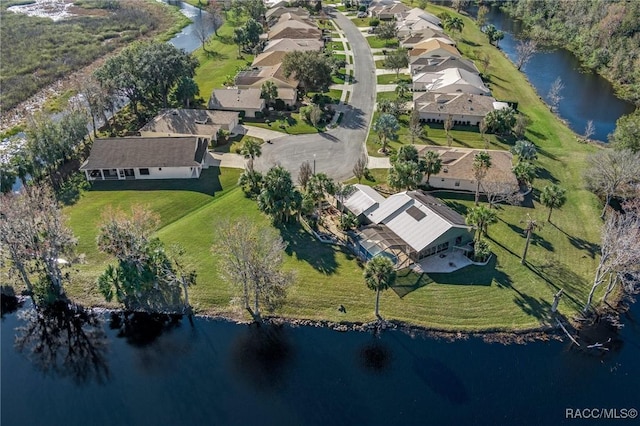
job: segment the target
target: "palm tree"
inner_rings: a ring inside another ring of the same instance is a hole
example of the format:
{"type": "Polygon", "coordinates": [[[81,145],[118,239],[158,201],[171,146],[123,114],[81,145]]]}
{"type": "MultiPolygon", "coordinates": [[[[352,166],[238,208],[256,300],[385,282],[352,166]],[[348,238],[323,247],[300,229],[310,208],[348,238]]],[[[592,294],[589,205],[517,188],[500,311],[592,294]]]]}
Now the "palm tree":
{"type": "Polygon", "coordinates": [[[369,289],[376,291],[375,316],[380,319],[379,310],[379,302],[380,292],[386,290],[395,283],[396,273],[393,262],[387,257],[379,255],[370,260],[366,265],[364,273],[364,279],[366,284],[369,289]]]}
{"type": "Polygon", "coordinates": [[[537,158],[537,149],[535,145],[531,142],[526,140],[518,140],[511,149],[510,151],[518,157],[518,162],[527,161],[531,161],[537,158]]]}
{"type": "Polygon", "coordinates": [[[307,194],[316,205],[318,220],[320,221],[322,209],[320,204],[325,200],[326,194],[335,195],[336,187],[335,182],[324,173],[318,173],[311,176],[307,184],[307,194]]]}
{"type": "Polygon", "coordinates": [[[411,87],[408,81],[406,80],[402,80],[398,82],[396,87],[395,92],[398,97],[399,98],[406,99],[410,93],[411,89],[411,87]]]}
{"type": "Polygon", "coordinates": [[[466,224],[476,227],[476,232],[474,241],[479,241],[482,235],[487,235],[488,225],[497,223],[498,219],[496,212],[484,206],[476,206],[469,209],[466,218],[466,224]]]}
{"type": "Polygon", "coordinates": [[[475,196],[475,205],[477,205],[479,200],[479,194],[481,182],[484,178],[492,164],[491,160],[491,156],[485,151],[477,153],[474,157],[473,164],[473,168],[474,176],[477,182],[475,196]]]}
{"type": "Polygon", "coordinates": [[[244,140],[240,150],[240,154],[244,156],[245,159],[248,159],[247,164],[247,169],[252,171],[255,158],[260,157],[261,155],[261,148],[260,143],[257,139],[250,137],[244,138],[244,140]]]}
{"type": "Polygon", "coordinates": [[[566,200],[566,190],[562,188],[555,184],[551,184],[551,185],[544,187],[541,193],[540,198],[541,203],[545,206],[549,208],[549,211],[547,220],[550,224],[551,215],[554,208],[561,208],[565,204],[566,200]]]}
{"type": "Polygon", "coordinates": [[[273,166],[267,173],[264,178],[262,188],[258,198],[258,207],[264,212],[272,217],[275,223],[287,221],[299,211],[302,203],[302,195],[296,190],[292,181],[290,172],[280,166],[273,166]]]}
{"type": "Polygon", "coordinates": [[[271,81],[267,81],[262,84],[261,89],[261,93],[260,98],[265,99],[266,105],[269,106],[274,100],[278,98],[278,89],[276,85],[271,81]]]}
{"type": "Polygon", "coordinates": [[[459,17],[453,16],[455,17],[450,17],[445,20],[444,25],[445,28],[453,33],[454,32],[458,32],[459,34],[463,30],[464,24],[463,20],[459,17]]]}
{"type": "Polygon", "coordinates": [[[526,237],[526,241],[524,251],[521,260],[521,264],[526,264],[526,258],[532,234],[536,229],[541,227],[541,224],[538,224],[537,221],[533,219],[527,214],[527,220],[522,222],[526,223],[525,229],[526,237]]]}
{"type": "Polygon", "coordinates": [[[387,152],[387,144],[389,140],[395,140],[397,137],[397,133],[400,128],[398,121],[392,114],[384,113],[375,121],[372,128],[374,132],[376,132],[382,145],[382,152],[387,152]]]}
{"type": "Polygon", "coordinates": [[[526,161],[522,161],[517,163],[512,169],[513,172],[519,182],[528,186],[529,187],[535,178],[537,167],[531,163],[526,161]]]}
{"type": "Polygon", "coordinates": [[[432,174],[437,174],[441,171],[442,167],[442,160],[439,155],[436,151],[428,150],[425,154],[423,158],[424,163],[425,167],[426,181],[427,185],[429,185],[429,179],[432,174]]]}

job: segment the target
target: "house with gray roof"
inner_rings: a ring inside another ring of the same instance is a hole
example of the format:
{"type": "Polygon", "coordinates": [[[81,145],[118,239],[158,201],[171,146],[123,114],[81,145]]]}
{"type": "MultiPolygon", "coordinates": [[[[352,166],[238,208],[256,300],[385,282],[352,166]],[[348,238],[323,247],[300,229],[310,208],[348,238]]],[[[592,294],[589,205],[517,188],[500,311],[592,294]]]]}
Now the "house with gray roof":
{"type": "Polygon", "coordinates": [[[359,184],[353,185],[353,190],[343,202],[343,206],[358,218],[362,222],[365,220],[366,216],[374,210],[378,208],[380,204],[384,202],[385,198],[370,186],[359,184]]]}
{"type": "Polygon", "coordinates": [[[418,111],[420,120],[429,123],[443,123],[450,116],[454,125],[479,125],[480,121],[490,112],[496,109],[496,100],[490,96],[482,96],[464,93],[414,92],[414,109],[418,111]]]}
{"type": "Polygon", "coordinates": [[[230,132],[239,124],[239,113],[234,111],[219,111],[195,109],[164,109],[155,117],[139,130],[141,136],[146,137],[165,137],[196,136],[209,139],[212,141],[217,141],[218,132],[222,130],[230,132]]]}
{"type": "Polygon", "coordinates": [[[230,111],[237,111],[243,113],[247,117],[256,117],[256,113],[261,112],[265,107],[265,100],[260,97],[261,93],[261,88],[248,88],[244,89],[236,88],[221,88],[213,90],[208,104],[208,108],[213,110],[230,111]]]}
{"type": "Polygon", "coordinates": [[[440,200],[419,190],[397,193],[377,203],[377,207],[368,209],[366,220],[371,224],[359,230],[354,240],[358,254],[367,260],[378,255],[383,255],[391,258],[399,269],[428,257],[457,250],[468,251],[467,244],[473,240],[473,234],[462,216],[447,206],[440,200]]]}
{"type": "Polygon", "coordinates": [[[199,137],[130,137],[126,138],[118,138],[96,139],[93,143],[89,157],[80,167],[89,181],[105,180],[179,179],[199,178],[203,168],[206,168],[205,162],[207,154],[208,139],[199,137]]]}
{"type": "Polygon", "coordinates": [[[479,71],[472,61],[461,57],[442,57],[438,58],[426,57],[418,57],[409,63],[409,67],[411,75],[415,75],[421,73],[430,73],[439,72],[451,68],[456,68],[463,69],[472,73],[479,74],[479,71]]]}

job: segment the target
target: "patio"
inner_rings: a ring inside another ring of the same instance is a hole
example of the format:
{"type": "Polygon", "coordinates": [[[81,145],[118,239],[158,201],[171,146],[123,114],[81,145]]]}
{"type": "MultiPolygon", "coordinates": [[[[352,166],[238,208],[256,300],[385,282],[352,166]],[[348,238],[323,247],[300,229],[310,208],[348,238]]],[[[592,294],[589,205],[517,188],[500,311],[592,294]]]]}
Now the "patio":
{"type": "Polygon", "coordinates": [[[454,250],[454,251],[437,254],[422,259],[418,262],[413,264],[410,268],[417,273],[450,273],[472,264],[472,261],[460,250],[454,250]]]}

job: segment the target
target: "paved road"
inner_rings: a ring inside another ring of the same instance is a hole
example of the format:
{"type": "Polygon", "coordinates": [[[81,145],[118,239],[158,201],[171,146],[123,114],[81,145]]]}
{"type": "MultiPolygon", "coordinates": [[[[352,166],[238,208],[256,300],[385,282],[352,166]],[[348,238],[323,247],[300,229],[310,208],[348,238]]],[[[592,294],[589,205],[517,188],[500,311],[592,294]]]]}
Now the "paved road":
{"type": "Polygon", "coordinates": [[[367,42],[353,22],[340,13],[328,12],[343,31],[350,44],[354,57],[354,74],[355,80],[348,105],[344,107],[344,115],[339,127],[323,133],[297,136],[287,136],[262,146],[262,156],[257,160],[255,165],[258,170],[265,171],[275,164],[280,164],[291,172],[295,182],[300,164],[305,161],[316,164],[316,172],[322,172],[337,180],[347,179],[353,175],[352,170],[354,163],[364,151],[364,143],[366,139],[376,98],[376,88],[375,65],[367,42]]]}

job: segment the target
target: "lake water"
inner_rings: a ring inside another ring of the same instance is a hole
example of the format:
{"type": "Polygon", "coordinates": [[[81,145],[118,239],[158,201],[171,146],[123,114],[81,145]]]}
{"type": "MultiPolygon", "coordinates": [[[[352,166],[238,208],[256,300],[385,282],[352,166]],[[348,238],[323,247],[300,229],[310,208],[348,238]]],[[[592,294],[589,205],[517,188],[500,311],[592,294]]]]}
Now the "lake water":
{"type": "MultiPolygon", "coordinates": [[[[379,336],[363,332],[339,332],[321,328],[306,327],[238,325],[223,321],[197,318],[192,323],[183,318],[131,316],[126,323],[105,313],[97,326],[58,317],[53,320],[22,320],[3,303],[1,330],[2,425],[248,425],[403,425],[432,424],[529,425],[574,423],[564,418],[566,408],[640,408],[640,331],[637,304],[624,320],[626,325],[609,344],[610,352],[587,354],[558,341],[513,345],[487,344],[477,338],[448,342],[407,335],[398,331],[382,331],[379,336]],[[37,352],[28,338],[21,352],[16,344],[25,341],[25,325],[37,337],[37,352]],[[69,335],[74,343],[70,352],[67,342],[69,335]],[[59,357],[51,363],[51,350],[59,357]],[[43,329],[48,330],[48,338],[41,338],[43,329]]],[[[629,419],[614,424],[634,424],[629,419]]]]}
{"type": "MultiPolygon", "coordinates": [[[[523,71],[540,96],[547,101],[550,88],[556,78],[560,77],[565,86],[561,94],[563,98],[559,105],[558,113],[576,133],[583,134],[588,121],[592,120],[595,126],[595,133],[592,139],[603,141],[607,141],[607,136],[614,131],[616,120],[623,115],[631,113],[635,110],[634,105],[615,97],[612,85],[607,80],[592,72],[582,70],[579,61],[572,53],[564,49],[537,52],[526,65],[523,71]]],[[[516,58],[516,47],[521,30],[521,23],[512,19],[506,14],[499,11],[497,7],[492,7],[487,16],[487,25],[492,24],[506,33],[504,39],[499,42],[499,46],[513,62],[516,58]]],[[[475,16],[476,8],[469,10],[475,16]]]]}

